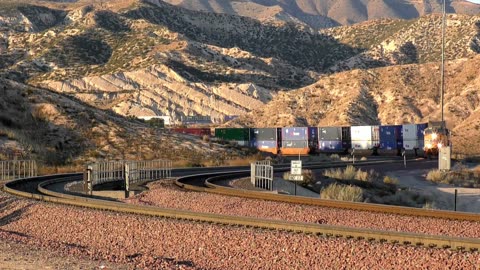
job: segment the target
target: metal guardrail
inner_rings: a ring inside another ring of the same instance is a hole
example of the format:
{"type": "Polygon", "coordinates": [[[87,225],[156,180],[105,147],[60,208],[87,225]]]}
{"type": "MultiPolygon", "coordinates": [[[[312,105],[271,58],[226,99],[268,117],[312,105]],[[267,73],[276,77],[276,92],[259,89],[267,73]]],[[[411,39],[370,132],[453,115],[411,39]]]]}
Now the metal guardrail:
{"type": "Polygon", "coordinates": [[[125,185],[125,190],[129,192],[130,184],[139,182],[171,177],[172,162],[168,160],[152,160],[150,161],[104,161],[88,165],[84,177],[84,183],[85,191],[92,195],[94,185],[96,185],[118,181],[124,181],[125,185]]]}
{"type": "Polygon", "coordinates": [[[271,162],[269,160],[265,160],[263,161],[258,161],[254,163],[251,163],[251,181],[254,186],[262,189],[271,190],[273,189],[273,166],[271,166],[271,162]]]}
{"type": "Polygon", "coordinates": [[[22,178],[28,178],[37,176],[38,171],[37,164],[35,160],[10,160],[6,161],[0,161],[0,180],[12,180],[22,178]]]}

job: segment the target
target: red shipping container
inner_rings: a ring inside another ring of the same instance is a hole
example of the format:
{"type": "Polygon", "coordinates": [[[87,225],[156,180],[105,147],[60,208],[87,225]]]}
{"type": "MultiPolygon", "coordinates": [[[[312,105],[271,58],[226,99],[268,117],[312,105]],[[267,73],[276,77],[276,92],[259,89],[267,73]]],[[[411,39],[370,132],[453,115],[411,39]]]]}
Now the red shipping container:
{"type": "Polygon", "coordinates": [[[173,128],[172,131],[178,133],[193,135],[198,136],[211,135],[211,131],[210,128],[173,128]]]}

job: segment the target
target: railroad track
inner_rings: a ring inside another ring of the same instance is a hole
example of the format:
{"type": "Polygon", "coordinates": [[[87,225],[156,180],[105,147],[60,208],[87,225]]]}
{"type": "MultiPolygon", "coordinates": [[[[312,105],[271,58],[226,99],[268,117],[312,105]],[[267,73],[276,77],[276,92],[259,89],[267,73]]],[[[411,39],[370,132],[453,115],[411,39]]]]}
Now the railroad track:
{"type": "MultiPolygon", "coordinates": [[[[333,237],[339,237],[361,239],[371,241],[386,242],[429,247],[448,248],[455,250],[464,250],[477,251],[480,247],[480,239],[439,236],[421,234],[353,228],[321,224],[285,221],[195,212],[184,210],[134,205],[121,202],[108,201],[54,191],[50,187],[62,183],[82,180],[82,173],[72,174],[55,175],[12,181],[3,186],[5,191],[18,196],[50,202],[102,210],[106,210],[120,212],[203,222],[226,225],[239,226],[273,230],[280,230],[333,237]]],[[[308,203],[301,198],[257,192],[238,191],[213,184],[217,180],[242,176],[249,173],[245,170],[237,171],[206,173],[181,177],[177,180],[177,184],[185,188],[200,191],[206,191],[221,194],[261,199],[268,199],[298,203],[308,203]],[[207,186],[191,185],[185,183],[197,183],[199,178],[207,186]]],[[[342,206],[342,202],[323,202],[316,205],[346,208],[353,208],[346,205],[342,206]]],[[[379,208],[375,210],[361,209],[367,211],[392,211],[388,205],[383,210],[379,208]]],[[[408,207],[411,215],[413,209],[408,207]]],[[[362,204],[364,208],[368,206],[362,204]]],[[[449,211],[439,211],[444,213],[449,211]]]]}

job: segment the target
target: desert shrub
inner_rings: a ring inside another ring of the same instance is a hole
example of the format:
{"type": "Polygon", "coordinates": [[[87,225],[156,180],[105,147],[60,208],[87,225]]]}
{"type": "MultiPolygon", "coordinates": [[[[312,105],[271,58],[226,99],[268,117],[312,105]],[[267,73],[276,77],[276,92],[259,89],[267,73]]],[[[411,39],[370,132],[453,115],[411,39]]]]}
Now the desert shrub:
{"type": "Polygon", "coordinates": [[[322,189],[320,193],[320,198],[325,199],[339,200],[346,201],[359,202],[363,201],[363,190],[359,187],[348,185],[341,185],[334,183],[325,188],[322,189]]]}
{"type": "Polygon", "coordinates": [[[422,208],[425,209],[438,209],[438,208],[434,202],[432,201],[426,201],[422,208]]]}
{"type": "Polygon", "coordinates": [[[383,180],[384,183],[387,184],[398,185],[399,181],[398,179],[393,177],[387,176],[385,176],[383,180]]]}
{"type": "Polygon", "coordinates": [[[348,156],[344,156],[340,158],[340,160],[346,162],[350,161],[350,158],[348,156]]]}
{"type": "Polygon", "coordinates": [[[413,207],[420,207],[424,206],[427,202],[427,197],[419,193],[406,190],[402,190],[400,191],[399,191],[394,194],[388,196],[384,196],[382,199],[385,204],[404,206],[413,207]]]}
{"type": "Polygon", "coordinates": [[[210,142],[210,136],[208,135],[203,135],[202,139],[204,143],[205,142],[210,142]]]}
{"type": "Polygon", "coordinates": [[[429,171],[426,177],[427,180],[434,182],[440,183],[442,182],[444,177],[444,173],[442,171],[438,170],[432,170],[430,171],[429,171]]]}
{"type": "Polygon", "coordinates": [[[366,161],[367,159],[367,157],[361,157],[360,161],[361,160],[362,161],[366,161]]]}
{"type": "Polygon", "coordinates": [[[350,165],[349,165],[344,169],[342,170],[341,168],[333,169],[326,170],[323,175],[330,178],[345,180],[352,180],[367,181],[369,182],[378,177],[378,173],[377,173],[372,170],[369,172],[363,171],[360,169],[357,170],[354,166],[350,165]]]}
{"type": "Polygon", "coordinates": [[[335,160],[340,160],[340,156],[337,154],[332,154],[330,157],[330,159],[335,160]]]}

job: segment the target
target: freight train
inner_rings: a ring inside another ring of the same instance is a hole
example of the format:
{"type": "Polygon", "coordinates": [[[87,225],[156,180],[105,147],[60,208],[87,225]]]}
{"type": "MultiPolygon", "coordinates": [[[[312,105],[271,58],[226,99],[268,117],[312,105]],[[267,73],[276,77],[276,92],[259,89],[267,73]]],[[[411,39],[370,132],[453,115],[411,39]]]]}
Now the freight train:
{"type": "MultiPolygon", "coordinates": [[[[212,135],[218,140],[234,142],[242,146],[254,147],[261,151],[273,154],[292,155],[303,155],[323,153],[348,153],[352,151],[363,153],[370,153],[374,155],[387,152],[399,154],[404,150],[414,151],[416,155],[418,150],[424,150],[424,153],[433,154],[439,153],[437,148],[448,145],[448,134],[447,130],[439,130],[435,125],[423,124],[388,125],[360,126],[332,127],[293,127],[271,128],[215,128],[212,135]]],[[[209,135],[212,131],[208,128],[185,128],[171,130],[175,132],[197,135],[209,135]]]]}

